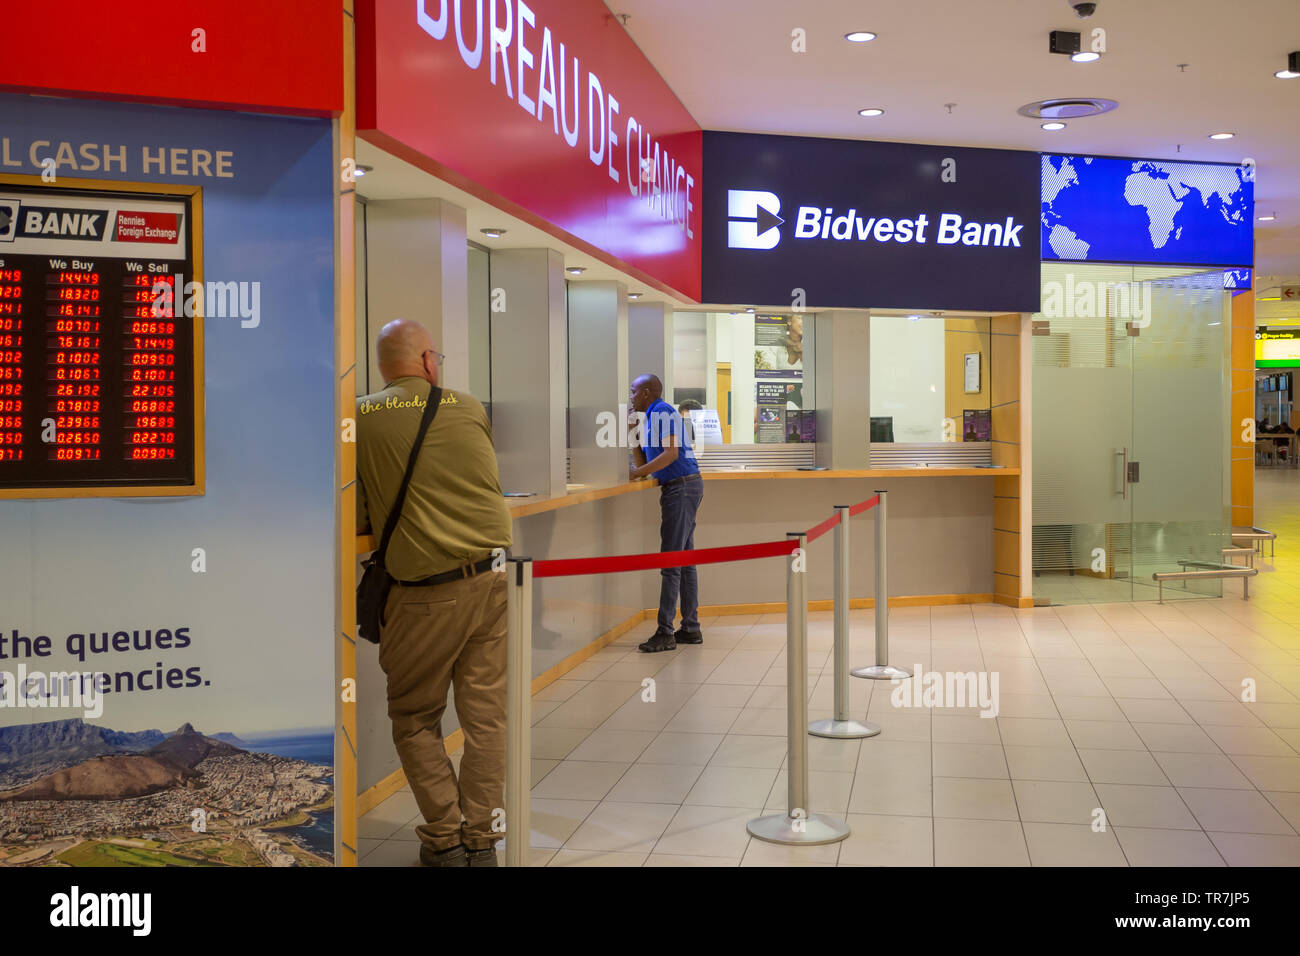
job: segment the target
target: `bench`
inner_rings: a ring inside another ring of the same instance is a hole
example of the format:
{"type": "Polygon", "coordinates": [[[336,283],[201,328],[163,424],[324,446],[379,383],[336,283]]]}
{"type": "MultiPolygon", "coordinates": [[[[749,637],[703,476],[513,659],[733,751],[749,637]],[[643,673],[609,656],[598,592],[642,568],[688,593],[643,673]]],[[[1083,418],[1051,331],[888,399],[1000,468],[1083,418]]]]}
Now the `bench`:
{"type": "Polygon", "coordinates": [[[1230,564],[1219,565],[1202,562],[1179,560],[1179,564],[1184,570],[1153,573],[1152,578],[1158,585],[1158,603],[1163,603],[1163,585],[1165,581],[1184,580],[1219,579],[1239,577],[1243,580],[1243,600],[1249,600],[1249,578],[1258,575],[1258,568],[1230,564]]]}
{"type": "Polygon", "coordinates": [[[1274,557],[1277,534],[1266,530],[1255,527],[1237,527],[1232,529],[1231,538],[1234,545],[1248,544],[1252,547],[1258,548],[1262,555],[1262,543],[1266,540],[1270,542],[1270,558],[1274,557]]]}
{"type": "Polygon", "coordinates": [[[1224,564],[1229,565],[1236,565],[1235,558],[1245,558],[1245,564],[1241,566],[1254,567],[1254,558],[1256,551],[1254,547],[1227,547],[1221,549],[1224,564]]]}

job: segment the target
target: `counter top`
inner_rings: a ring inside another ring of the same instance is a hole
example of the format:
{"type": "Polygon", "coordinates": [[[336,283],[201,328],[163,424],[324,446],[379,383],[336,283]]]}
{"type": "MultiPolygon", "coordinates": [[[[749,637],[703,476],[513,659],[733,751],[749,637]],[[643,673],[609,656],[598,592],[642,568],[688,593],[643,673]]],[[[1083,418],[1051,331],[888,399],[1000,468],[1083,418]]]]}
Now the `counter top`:
{"type": "MultiPolygon", "coordinates": [[[[863,479],[873,478],[886,479],[914,477],[942,478],[963,477],[978,477],[987,478],[1020,476],[1020,468],[932,467],[907,467],[853,470],[733,470],[704,472],[701,477],[707,481],[746,480],[863,479]]],[[[653,479],[602,486],[579,487],[563,494],[506,499],[511,518],[516,519],[619,495],[647,490],[659,486],[653,479]]],[[[357,554],[365,554],[377,548],[378,540],[375,535],[363,534],[356,537],[357,554]]]]}

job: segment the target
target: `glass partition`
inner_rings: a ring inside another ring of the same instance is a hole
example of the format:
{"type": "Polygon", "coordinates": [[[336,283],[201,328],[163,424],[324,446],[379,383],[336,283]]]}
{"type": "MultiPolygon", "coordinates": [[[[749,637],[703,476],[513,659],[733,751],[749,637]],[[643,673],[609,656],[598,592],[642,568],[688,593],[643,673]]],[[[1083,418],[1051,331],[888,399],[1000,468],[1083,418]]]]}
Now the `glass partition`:
{"type": "Polygon", "coordinates": [[[773,445],[810,444],[815,442],[815,404],[812,387],[811,317],[797,313],[702,313],[680,312],[674,313],[674,337],[673,402],[706,412],[716,411],[721,430],[721,445],[773,445]]]}
{"type": "Polygon", "coordinates": [[[470,242],[468,250],[468,321],[469,343],[469,391],[480,400],[491,417],[491,366],[490,255],[488,250],[470,242]]]}
{"type": "Polygon", "coordinates": [[[872,315],[870,321],[870,394],[871,442],[877,443],[989,442],[991,429],[991,402],[990,319],[982,318],[872,315]]]}

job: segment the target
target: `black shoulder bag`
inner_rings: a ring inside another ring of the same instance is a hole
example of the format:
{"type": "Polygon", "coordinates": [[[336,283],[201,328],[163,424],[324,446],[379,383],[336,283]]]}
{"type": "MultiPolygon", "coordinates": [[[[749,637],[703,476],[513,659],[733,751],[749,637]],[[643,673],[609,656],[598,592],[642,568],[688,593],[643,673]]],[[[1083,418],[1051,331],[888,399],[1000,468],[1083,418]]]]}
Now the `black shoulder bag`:
{"type": "Polygon", "coordinates": [[[433,386],[430,391],[399,491],[387,518],[378,549],[363,563],[364,571],[357,588],[357,633],[363,638],[375,644],[379,644],[381,619],[393,581],[385,566],[386,552],[400,515],[420,450],[429,427],[437,411],[442,395],[442,389],[433,386]]]}

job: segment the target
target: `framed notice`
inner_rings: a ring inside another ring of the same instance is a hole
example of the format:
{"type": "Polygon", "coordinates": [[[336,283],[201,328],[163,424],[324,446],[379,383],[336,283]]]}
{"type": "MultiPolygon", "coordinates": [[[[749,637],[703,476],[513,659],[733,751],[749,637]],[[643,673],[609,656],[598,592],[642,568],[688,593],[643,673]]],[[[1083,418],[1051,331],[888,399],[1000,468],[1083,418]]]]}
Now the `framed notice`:
{"type": "Polygon", "coordinates": [[[104,497],[201,495],[204,491],[202,321],[203,312],[201,191],[199,187],[75,180],[55,185],[31,176],[0,176],[0,498],[104,497]]]}
{"type": "Polygon", "coordinates": [[[968,394],[980,393],[981,387],[980,352],[966,353],[964,357],[964,392],[968,394]]]}

